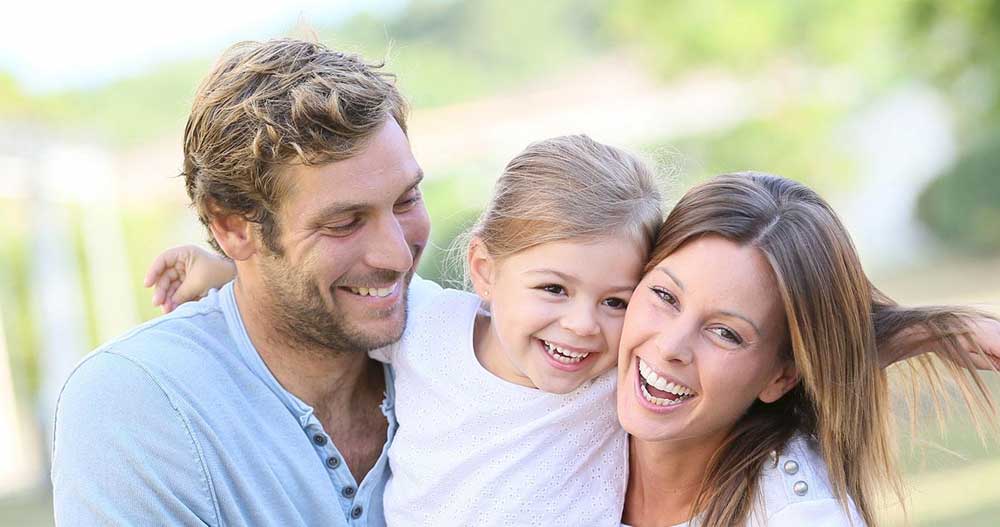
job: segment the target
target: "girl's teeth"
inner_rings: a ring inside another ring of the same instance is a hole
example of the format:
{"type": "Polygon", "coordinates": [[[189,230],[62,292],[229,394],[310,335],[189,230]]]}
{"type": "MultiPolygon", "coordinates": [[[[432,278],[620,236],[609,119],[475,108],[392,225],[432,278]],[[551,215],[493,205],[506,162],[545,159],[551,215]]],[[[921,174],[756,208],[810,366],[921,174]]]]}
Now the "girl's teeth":
{"type": "Polygon", "coordinates": [[[546,341],[542,341],[544,348],[549,355],[558,361],[567,364],[571,364],[579,362],[590,354],[587,352],[576,352],[558,347],[546,341]]]}

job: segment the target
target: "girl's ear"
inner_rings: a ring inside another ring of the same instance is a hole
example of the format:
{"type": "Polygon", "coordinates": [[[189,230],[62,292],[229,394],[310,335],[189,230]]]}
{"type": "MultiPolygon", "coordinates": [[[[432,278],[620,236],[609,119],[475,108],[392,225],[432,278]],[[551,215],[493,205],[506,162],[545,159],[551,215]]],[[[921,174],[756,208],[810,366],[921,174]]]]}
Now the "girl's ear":
{"type": "Polygon", "coordinates": [[[771,379],[764,387],[758,395],[758,399],[765,403],[772,403],[778,400],[794,387],[799,381],[799,373],[793,361],[789,360],[783,362],[778,368],[771,379]]]}
{"type": "Polygon", "coordinates": [[[467,256],[467,260],[470,277],[474,290],[479,297],[488,302],[493,289],[493,285],[495,281],[496,265],[494,258],[490,255],[481,239],[474,237],[470,242],[467,256]]]}

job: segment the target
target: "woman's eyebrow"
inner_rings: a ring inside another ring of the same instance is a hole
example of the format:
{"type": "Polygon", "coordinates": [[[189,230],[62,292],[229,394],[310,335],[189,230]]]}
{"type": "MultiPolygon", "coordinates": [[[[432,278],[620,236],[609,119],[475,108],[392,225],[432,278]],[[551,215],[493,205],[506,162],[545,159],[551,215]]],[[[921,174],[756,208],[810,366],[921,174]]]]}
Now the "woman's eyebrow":
{"type": "Polygon", "coordinates": [[[682,281],[677,278],[671,271],[664,266],[659,266],[655,268],[668,276],[682,291],[685,291],[685,287],[682,281]]]}
{"type": "Polygon", "coordinates": [[[758,336],[762,336],[763,335],[758,325],[753,322],[750,318],[736,312],[725,310],[720,310],[718,313],[721,315],[740,319],[750,324],[758,336]]]}

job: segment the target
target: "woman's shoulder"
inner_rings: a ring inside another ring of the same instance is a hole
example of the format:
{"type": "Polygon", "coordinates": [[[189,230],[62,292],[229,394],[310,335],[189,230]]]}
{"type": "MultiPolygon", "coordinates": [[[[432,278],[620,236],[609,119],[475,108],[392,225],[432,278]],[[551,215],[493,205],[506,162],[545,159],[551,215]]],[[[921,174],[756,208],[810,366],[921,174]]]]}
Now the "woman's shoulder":
{"type": "Polygon", "coordinates": [[[795,436],[782,451],[772,455],[772,460],[765,464],[761,476],[760,488],[761,508],[753,513],[748,525],[775,527],[808,525],[823,527],[837,527],[844,526],[861,527],[865,525],[851,499],[845,506],[834,494],[826,466],[818,450],[818,446],[814,440],[805,436],[795,436]]]}

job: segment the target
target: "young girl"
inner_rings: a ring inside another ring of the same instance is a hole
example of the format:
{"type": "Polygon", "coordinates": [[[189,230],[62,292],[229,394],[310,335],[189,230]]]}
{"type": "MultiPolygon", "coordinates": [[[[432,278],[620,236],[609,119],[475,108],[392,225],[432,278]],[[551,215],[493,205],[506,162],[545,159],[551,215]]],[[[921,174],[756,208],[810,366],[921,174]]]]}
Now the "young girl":
{"type": "MultiPolygon", "coordinates": [[[[394,364],[398,430],[388,450],[392,476],[386,488],[384,506],[388,525],[617,525],[625,493],[626,436],[618,424],[614,406],[615,367],[623,316],[661,221],[661,198],[651,170],[632,155],[582,136],[568,136],[533,143],[510,162],[496,184],[494,198],[472,231],[467,254],[467,271],[476,294],[444,289],[411,310],[405,334],[397,345],[370,353],[374,358],[394,364]]],[[[224,261],[185,248],[164,253],[152,268],[146,284],[158,283],[155,300],[170,310],[180,298],[192,296],[232,278],[232,268],[224,261]]]]}

